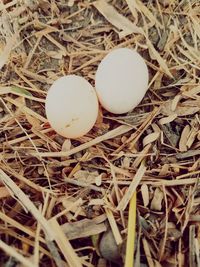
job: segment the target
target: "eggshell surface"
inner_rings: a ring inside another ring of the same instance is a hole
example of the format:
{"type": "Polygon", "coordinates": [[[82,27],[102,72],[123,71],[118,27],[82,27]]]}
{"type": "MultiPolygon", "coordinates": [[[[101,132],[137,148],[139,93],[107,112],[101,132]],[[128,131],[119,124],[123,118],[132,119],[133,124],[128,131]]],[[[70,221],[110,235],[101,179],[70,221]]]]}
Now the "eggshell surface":
{"type": "Polygon", "coordinates": [[[76,75],[69,75],[60,78],[53,83],[49,90],[47,94],[45,106],[47,118],[52,128],[58,133],[63,136],[67,138],[76,138],[82,136],[91,130],[94,125],[97,118],[98,112],[98,101],[96,93],[94,89],[90,83],[83,78],[76,75]]]}
{"type": "Polygon", "coordinates": [[[146,92],[148,88],[148,82],[149,78],[148,69],[144,60],[137,52],[131,49],[125,48],[120,48],[112,51],[108,54],[105,57],[101,62],[98,67],[95,78],[95,85],[98,97],[101,104],[106,110],[115,114],[120,114],[125,113],[132,110],[140,103],[146,92]]]}

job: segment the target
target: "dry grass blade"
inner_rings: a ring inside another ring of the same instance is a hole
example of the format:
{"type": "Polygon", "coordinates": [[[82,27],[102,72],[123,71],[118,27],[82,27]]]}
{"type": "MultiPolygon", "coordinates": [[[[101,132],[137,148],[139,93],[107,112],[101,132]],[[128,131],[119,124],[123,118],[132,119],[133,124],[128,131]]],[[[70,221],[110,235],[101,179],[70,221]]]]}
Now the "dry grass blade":
{"type": "Polygon", "coordinates": [[[57,244],[61,250],[63,254],[64,257],[68,263],[70,267],[81,267],[82,265],[81,261],[78,257],[68,240],[59,224],[58,223],[56,219],[51,219],[48,223],[54,231],[56,235],[55,239],[57,244]]]}
{"type": "Polygon", "coordinates": [[[47,193],[51,190],[42,187],[38,185],[26,178],[22,175],[21,174],[16,172],[10,168],[8,167],[10,166],[6,166],[0,163],[0,166],[4,171],[17,178],[17,179],[25,184],[26,184],[31,188],[35,189],[35,190],[43,193],[47,193]]]}
{"type": "Polygon", "coordinates": [[[155,108],[149,115],[139,128],[120,146],[115,152],[115,153],[119,153],[128,143],[132,143],[131,144],[133,147],[137,141],[145,130],[151,123],[154,118],[158,112],[160,110],[157,108],[155,108]]]}
{"type": "Polygon", "coordinates": [[[143,245],[143,246],[145,254],[148,264],[149,267],[155,267],[151,254],[148,242],[147,242],[146,238],[144,238],[142,239],[143,245]]]}
{"type": "MultiPolygon", "coordinates": [[[[35,232],[30,229],[27,227],[19,223],[15,220],[11,218],[5,214],[1,212],[0,211],[0,216],[3,221],[7,224],[10,224],[11,226],[16,228],[30,236],[33,237],[35,236],[35,232]]],[[[45,241],[41,236],[39,239],[40,242],[45,243],[45,241]]]]}
{"type": "Polygon", "coordinates": [[[190,229],[189,234],[189,265],[190,267],[194,266],[197,266],[196,263],[195,242],[195,225],[191,225],[189,229],[190,229]]]}
{"type": "Polygon", "coordinates": [[[131,199],[130,202],[129,208],[128,227],[128,234],[126,248],[126,252],[125,267],[134,266],[134,260],[135,256],[134,255],[135,249],[135,245],[136,227],[136,203],[137,199],[136,196],[136,192],[134,192],[134,194],[131,199]]]}
{"type": "Polygon", "coordinates": [[[0,241],[0,248],[6,252],[6,253],[12,257],[13,257],[19,261],[19,262],[25,266],[30,267],[35,267],[35,263],[34,265],[31,261],[24,257],[20,254],[13,248],[10,246],[9,246],[1,240],[0,241]]]}
{"type": "Polygon", "coordinates": [[[136,1],[134,0],[126,0],[126,1],[131,12],[133,16],[136,20],[136,23],[138,21],[138,17],[136,7],[136,1]]]}
{"type": "Polygon", "coordinates": [[[17,36],[15,35],[11,36],[13,37],[9,37],[9,40],[8,38],[7,43],[3,51],[0,51],[1,52],[0,55],[0,71],[3,67],[7,62],[9,58],[9,57],[14,45],[15,45],[17,36]]]}
{"type": "MultiPolygon", "coordinates": [[[[115,137],[126,133],[133,129],[133,127],[124,125],[122,125],[117,128],[110,131],[101,136],[97,137],[90,141],[74,148],[68,151],[64,152],[44,152],[39,154],[40,157],[68,157],[83,150],[95,145],[99,143],[115,137]]],[[[31,153],[32,155],[37,156],[37,154],[35,153],[31,153]]]]}
{"type": "Polygon", "coordinates": [[[163,72],[167,74],[170,78],[174,78],[173,77],[165,61],[156,50],[152,44],[147,37],[147,45],[148,45],[151,52],[154,56],[158,62],[163,72]]]}
{"type": "Polygon", "coordinates": [[[115,239],[117,245],[121,245],[123,241],[122,242],[122,238],[116,222],[112,212],[109,208],[105,208],[106,213],[111,229],[113,233],[113,235],[115,239]]]}
{"type": "Polygon", "coordinates": [[[145,167],[144,162],[142,162],[133,179],[128,189],[122,198],[120,202],[117,207],[117,210],[125,210],[136,189],[144,175],[146,170],[146,165],[145,167]]]}
{"type": "Polygon", "coordinates": [[[48,120],[36,112],[32,110],[23,104],[18,101],[13,99],[9,97],[6,97],[6,100],[11,103],[15,105],[17,107],[21,109],[21,111],[24,111],[22,112],[27,113],[39,120],[44,123],[48,122],[46,121],[48,120]]]}
{"type": "Polygon", "coordinates": [[[32,202],[25,194],[11,179],[6,173],[1,170],[0,171],[0,178],[1,182],[3,182],[8,189],[19,201],[22,206],[26,209],[33,214],[33,215],[38,221],[41,225],[44,231],[50,240],[53,240],[54,236],[54,234],[48,224],[44,217],[42,215],[32,202]]]}

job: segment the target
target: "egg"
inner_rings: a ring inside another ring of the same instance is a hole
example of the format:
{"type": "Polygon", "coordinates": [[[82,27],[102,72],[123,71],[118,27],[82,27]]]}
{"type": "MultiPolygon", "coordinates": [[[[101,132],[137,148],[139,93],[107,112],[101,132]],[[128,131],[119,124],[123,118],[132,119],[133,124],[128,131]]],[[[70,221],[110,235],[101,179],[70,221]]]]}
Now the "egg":
{"type": "Polygon", "coordinates": [[[101,104],[106,110],[115,114],[120,114],[128,112],[132,110],[140,103],[144,96],[148,88],[148,82],[149,78],[147,65],[142,57],[135,51],[131,49],[125,48],[120,48],[112,51],[106,55],[99,65],[95,77],[95,85],[98,97],[101,104]]]}
{"type": "Polygon", "coordinates": [[[70,75],[59,78],[55,81],[50,88],[47,94],[45,105],[46,115],[49,122],[52,128],[58,133],[63,136],[67,138],[75,138],[80,137],[84,135],[91,130],[95,123],[97,118],[98,112],[98,101],[96,93],[94,89],[90,83],[82,77],[75,75],[70,75]]]}

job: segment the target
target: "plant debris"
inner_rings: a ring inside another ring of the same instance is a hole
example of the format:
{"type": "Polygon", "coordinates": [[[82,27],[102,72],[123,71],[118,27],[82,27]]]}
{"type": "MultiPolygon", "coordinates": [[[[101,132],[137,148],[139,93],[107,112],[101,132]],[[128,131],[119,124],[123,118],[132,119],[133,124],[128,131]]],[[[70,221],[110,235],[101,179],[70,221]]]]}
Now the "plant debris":
{"type": "Polygon", "coordinates": [[[200,2],[195,0],[185,1],[101,0],[50,0],[1,0],[0,5],[0,196],[0,266],[54,266],[79,267],[124,266],[126,257],[126,244],[130,219],[128,208],[133,196],[137,190],[136,237],[133,254],[137,266],[197,267],[200,263],[200,185],[199,181],[200,169],[200,56],[200,2]],[[102,58],[113,49],[123,47],[136,49],[144,58],[148,66],[150,79],[149,88],[142,102],[132,111],[123,115],[114,115],[100,108],[97,122],[88,134],[78,139],[68,140],[58,135],[50,126],[46,118],[44,106],[46,94],[53,81],[64,75],[73,74],[81,75],[93,85],[97,67],[102,58]]]}

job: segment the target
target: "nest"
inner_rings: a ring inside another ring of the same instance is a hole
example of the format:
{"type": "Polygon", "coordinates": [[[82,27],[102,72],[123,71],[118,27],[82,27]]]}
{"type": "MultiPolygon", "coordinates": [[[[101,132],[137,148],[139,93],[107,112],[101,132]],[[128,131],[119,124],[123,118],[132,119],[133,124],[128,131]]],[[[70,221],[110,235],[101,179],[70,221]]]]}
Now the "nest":
{"type": "Polygon", "coordinates": [[[198,0],[182,1],[174,0],[138,1],[124,0],[114,1],[38,0],[3,0],[0,4],[0,148],[0,265],[8,267],[15,266],[68,266],[72,267],[89,266],[131,266],[134,260],[134,266],[185,266],[194,267],[200,265],[199,251],[200,233],[199,229],[200,213],[199,207],[200,195],[199,185],[200,125],[199,113],[200,109],[200,19],[199,15],[200,5],[198,0]],[[150,77],[149,89],[140,105],[132,111],[122,116],[111,114],[100,108],[98,119],[92,130],[86,136],[73,140],[66,140],[53,131],[46,118],[44,107],[46,93],[52,82],[63,75],[72,74],[81,75],[94,85],[94,78],[97,67],[102,58],[111,50],[120,47],[136,49],[143,57],[148,65],[150,77]]]}

